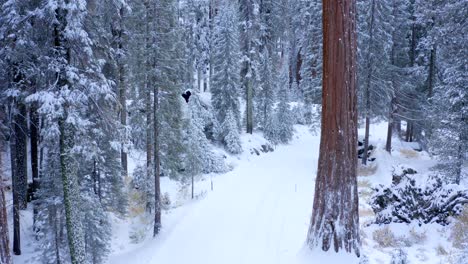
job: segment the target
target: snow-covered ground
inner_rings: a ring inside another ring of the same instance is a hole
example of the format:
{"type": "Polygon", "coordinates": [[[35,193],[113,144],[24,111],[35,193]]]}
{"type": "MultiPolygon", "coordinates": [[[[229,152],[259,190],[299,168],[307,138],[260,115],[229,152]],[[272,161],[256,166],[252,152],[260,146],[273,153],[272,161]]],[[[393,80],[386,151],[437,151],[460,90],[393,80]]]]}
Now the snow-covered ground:
{"type": "MultiPolygon", "coordinates": [[[[152,238],[150,228],[145,239],[139,243],[132,243],[130,236],[134,219],[112,218],[114,226],[113,231],[112,252],[108,260],[108,264],[143,264],[147,263],[174,264],[213,264],[310,263],[351,264],[353,258],[342,254],[340,260],[332,261],[328,252],[322,261],[319,254],[311,254],[303,248],[311,213],[320,137],[303,126],[296,126],[296,133],[292,143],[275,147],[275,151],[257,155],[253,148],[259,149],[266,142],[259,134],[243,135],[244,154],[237,156],[228,156],[227,160],[233,170],[223,175],[205,175],[199,178],[195,186],[197,199],[191,201],[186,191],[173,181],[163,177],[161,191],[168,194],[173,206],[164,212],[162,233],[156,238],[152,238]]],[[[366,167],[360,169],[359,183],[361,228],[364,255],[368,257],[370,263],[390,263],[391,253],[401,246],[408,254],[410,263],[448,263],[456,252],[450,241],[451,226],[392,224],[385,226],[369,225],[374,215],[367,202],[371,194],[371,187],[377,184],[390,184],[393,165],[402,164],[408,165],[421,173],[427,172],[434,162],[427,153],[414,151],[413,145],[394,138],[394,149],[391,155],[384,151],[387,123],[370,126],[371,142],[376,148],[371,156],[377,159],[366,167]]],[[[32,241],[25,243],[27,256],[15,257],[15,263],[37,263],[30,258],[34,255],[32,241]]],[[[32,236],[27,230],[32,223],[23,223],[26,236],[32,236]]],[[[145,162],[134,155],[134,162],[145,162]]]]}

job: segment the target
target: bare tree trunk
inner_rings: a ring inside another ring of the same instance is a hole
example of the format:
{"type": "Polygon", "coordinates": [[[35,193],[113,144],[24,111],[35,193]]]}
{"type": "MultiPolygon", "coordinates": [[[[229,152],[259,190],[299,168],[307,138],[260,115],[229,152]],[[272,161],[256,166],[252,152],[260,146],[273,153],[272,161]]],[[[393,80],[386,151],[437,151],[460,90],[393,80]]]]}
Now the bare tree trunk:
{"type": "MultiPolygon", "coordinates": [[[[31,162],[32,181],[33,179],[32,186],[32,199],[36,201],[36,193],[39,188],[39,152],[38,148],[39,138],[39,117],[37,112],[37,108],[36,104],[33,104],[30,110],[30,135],[31,157],[31,162]]],[[[35,224],[37,217],[38,211],[37,204],[34,204],[33,213],[33,221],[35,224]]]]}
{"type": "Polygon", "coordinates": [[[149,180],[152,176],[152,159],[153,151],[152,132],[153,134],[151,123],[152,125],[152,118],[151,91],[153,88],[152,78],[150,74],[152,65],[151,64],[150,56],[152,43],[151,34],[151,30],[150,26],[153,24],[151,20],[153,19],[152,14],[152,8],[150,1],[146,0],[145,2],[146,14],[146,37],[145,41],[146,46],[145,71],[145,102],[146,124],[146,167],[147,177],[149,180]]]}
{"type": "MultiPolygon", "coordinates": [[[[397,97],[396,99],[397,89],[396,78],[394,70],[391,73],[391,87],[392,97],[390,101],[390,105],[388,125],[387,134],[386,146],[385,148],[387,152],[391,154],[393,130],[395,125],[395,116],[397,108],[397,97]]],[[[391,65],[396,66],[395,60],[396,46],[396,35],[395,28],[392,32],[392,41],[393,41],[390,58],[391,62],[391,65]]],[[[392,14],[395,18],[397,14],[397,2],[394,0],[392,2],[392,14]]]]}
{"type": "Polygon", "coordinates": [[[20,216],[19,212],[20,208],[19,199],[19,195],[17,191],[15,191],[16,187],[16,174],[15,176],[16,170],[16,140],[13,135],[10,139],[10,146],[11,168],[12,187],[13,195],[13,253],[16,255],[21,255],[20,227],[20,216]]]}
{"type": "Polygon", "coordinates": [[[323,75],[322,118],[320,152],[316,182],[312,216],[307,238],[308,245],[312,248],[319,247],[326,252],[331,248],[337,252],[342,250],[360,255],[359,219],[358,210],[357,173],[357,159],[356,155],[357,129],[356,60],[356,30],[355,17],[356,12],[355,0],[323,0],[323,75]]]}
{"type": "Polygon", "coordinates": [[[191,179],[191,199],[194,199],[194,176],[192,172],[191,179]]]}
{"type": "Polygon", "coordinates": [[[154,229],[153,236],[156,236],[160,231],[162,225],[161,220],[161,206],[160,183],[160,155],[159,132],[159,113],[158,115],[159,107],[159,90],[155,85],[154,88],[153,110],[153,114],[154,122],[153,120],[154,136],[154,162],[155,196],[154,229]]]}
{"type": "MultiPolygon", "coordinates": [[[[8,264],[12,263],[10,252],[9,243],[9,236],[8,225],[6,205],[5,190],[6,187],[3,181],[3,169],[2,171],[3,165],[2,161],[3,147],[3,140],[0,144],[0,263],[8,264]]],[[[4,118],[1,115],[0,118],[4,118]]]]}
{"type": "Polygon", "coordinates": [[[202,91],[201,88],[202,78],[201,69],[198,68],[201,66],[198,66],[197,73],[197,85],[198,91],[202,91]]]}
{"type": "Polygon", "coordinates": [[[252,134],[253,132],[253,92],[252,85],[250,80],[247,80],[246,87],[247,91],[246,110],[246,114],[247,124],[246,131],[247,133],[252,134]]]}
{"type": "Polygon", "coordinates": [[[407,121],[406,134],[406,142],[411,142],[412,125],[412,122],[411,121],[407,121]]]}
{"type": "Polygon", "coordinates": [[[436,53],[436,47],[433,47],[431,50],[430,57],[430,61],[428,79],[428,98],[431,98],[433,95],[433,91],[435,76],[435,71],[436,53]]]}
{"type": "Polygon", "coordinates": [[[395,107],[394,103],[396,99],[393,97],[390,103],[390,109],[388,125],[387,134],[386,146],[385,148],[387,152],[391,153],[392,143],[392,138],[394,123],[394,115],[395,107]]]}

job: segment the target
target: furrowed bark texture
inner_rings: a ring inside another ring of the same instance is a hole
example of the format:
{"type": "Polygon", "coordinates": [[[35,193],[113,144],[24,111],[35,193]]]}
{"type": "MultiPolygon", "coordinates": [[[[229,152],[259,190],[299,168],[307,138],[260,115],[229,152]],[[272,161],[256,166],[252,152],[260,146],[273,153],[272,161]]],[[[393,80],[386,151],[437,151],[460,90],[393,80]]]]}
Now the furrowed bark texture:
{"type": "MultiPolygon", "coordinates": [[[[0,169],[0,263],[8,264],[12,263],[10,252],[9,243],[9,235],[8,228],[7,213],[6,206],[5,189],[6,187],[3,181],[2,172],[0,169]]],[[[0,168],[3,168],[2,157],[3,150],[0,144],[0,168]]],[[[0,142],[1,145],[4,142],[0,142]]]]}
{"type": "Polygon", "coordinates": [[[325,251],[332,249],[337,252],[342,250],[360,255],[359,220],[358,210],[357,173],[357,158],[356,154],[357,130],[356,59],[355,0],[323,0],[323,84],[322,107],[322,121],[320,151],[313,206],[313,210],[307,240],[309,248],[319,248],[325,251]]]}

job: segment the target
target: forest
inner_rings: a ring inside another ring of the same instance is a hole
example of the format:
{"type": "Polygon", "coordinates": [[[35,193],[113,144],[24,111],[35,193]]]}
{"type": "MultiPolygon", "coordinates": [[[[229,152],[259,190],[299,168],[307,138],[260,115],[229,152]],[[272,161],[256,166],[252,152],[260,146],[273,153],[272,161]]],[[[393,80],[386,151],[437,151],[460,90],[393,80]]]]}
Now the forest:
{"type": "Polygon", "coordinates": [[[125,264],[129,263],[196,264],[303,264],[307,263],[354,264],[468,264],[468,0],[0,0],[0,264],[25,263],[64,264],[125,264]]]}

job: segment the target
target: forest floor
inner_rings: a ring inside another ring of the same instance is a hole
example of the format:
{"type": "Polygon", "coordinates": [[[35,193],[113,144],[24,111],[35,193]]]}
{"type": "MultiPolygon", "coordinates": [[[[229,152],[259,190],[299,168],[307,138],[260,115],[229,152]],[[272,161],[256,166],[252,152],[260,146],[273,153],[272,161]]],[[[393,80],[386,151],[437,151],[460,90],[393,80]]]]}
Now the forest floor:
{"type": "MultiPolygon", "coordinates": [[[[137,217],[123,219],[113,215],[113,232],[112,251],[107,264],[148,264],[152,263],[169,264],[247,264],[276,263],[280,264],[311,263],[309,259],[314,259],[314,263],[351,264],[351,258],[341,255],[345,260],[330,260],[331,254],[325,254],[324,262],[305,252],[304,244],[311,215],[320,138],[318,133],[313,133],[305,126],[297,126],[294,140],[288,145],[277,146],[273,152],[256,154],[252,149],[258,149],[266,142],[259,134],[243,135],[244,154],[237,156],[228,156],[227,161],[234,170],[222,175],[204,175],[198,178],[195,185],[196,199],[190,200],[189,187],[163,177],[161,191],[171,199],[171,206],[163,214],[163,227],[158,238],[151,238],[151,224],[136,220],[137,217]],[[132,233],[140,233],[143,238],[136,244],[130,237],[132,233]]],[[[413,150],[417,146],[394,138],[394,147],[391,155],[385,151],[386,122],[371,126],[371,142],[376,148],[371,155],[377,159],[367,166],[359,169],[360,216],[363,251],[370,263],[390,263],[391,255],[396,248],[403,248],[407,252],[410,263],[450,263],[458,251],[449,240],[452,226],[404,224],[392,224],[384,226],[372,225],[373,213],[368,203],[372,191],[371,187],[377,184],[390,184],[393,166],[403,164],[412,167],[422,174],[426,173],[435,163],[427,153],[413,150]]],[[[26,212],[22,228],[26,233],[25,256],[15,257],[15,263],[36,263],[38,255],[34,250],[31,227],[30,213],[26,212]]],[[[143,162],[143,158],[133,155],[134,163],[143,162]]],[[[130,170],[136,165],[131,163],[130,170]]]]}

